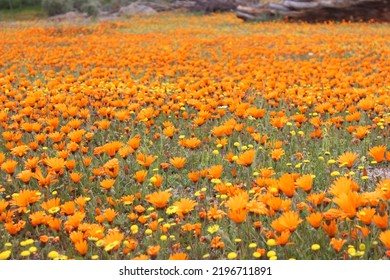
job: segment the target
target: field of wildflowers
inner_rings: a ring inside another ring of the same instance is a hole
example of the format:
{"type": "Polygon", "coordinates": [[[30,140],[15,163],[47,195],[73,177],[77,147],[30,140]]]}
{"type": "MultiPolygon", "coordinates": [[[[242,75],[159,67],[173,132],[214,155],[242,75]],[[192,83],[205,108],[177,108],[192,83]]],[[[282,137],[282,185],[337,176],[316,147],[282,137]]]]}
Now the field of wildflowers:
{"type": "Polygon", "coordinates": [[[386,259],[390,257],[389,205],[390,199],[390,59],[390,25],[374,23],[335,23],[315,24],[276,22],[245,24],[230,14],[203,16],[180,14],[159,16],[93,24],[31,22],[2,24],[0,31],[0,144],[0,259],[306,259],[386,259]]]}

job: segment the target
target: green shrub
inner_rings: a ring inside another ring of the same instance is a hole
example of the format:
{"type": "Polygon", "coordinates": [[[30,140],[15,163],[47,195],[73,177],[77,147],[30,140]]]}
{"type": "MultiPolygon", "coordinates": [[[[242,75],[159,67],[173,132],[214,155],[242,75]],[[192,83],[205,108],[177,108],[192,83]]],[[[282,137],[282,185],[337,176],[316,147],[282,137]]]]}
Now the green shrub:
{"type": "Polygon", "coordinates": [[[42,7],[45,12],[50,16],[52,16],[65,13],[71,11],[73,8],[73,1],[71,0],[42,0],[42,7]]]}
{"type": "Polygon", "coordinates": [[[95,1],[87,1],[87,2],[80,6],[80,11],[83,12],[87,13],[90,16],[94,17],[98,16],[99,12],[99,3],[95,1]]]}

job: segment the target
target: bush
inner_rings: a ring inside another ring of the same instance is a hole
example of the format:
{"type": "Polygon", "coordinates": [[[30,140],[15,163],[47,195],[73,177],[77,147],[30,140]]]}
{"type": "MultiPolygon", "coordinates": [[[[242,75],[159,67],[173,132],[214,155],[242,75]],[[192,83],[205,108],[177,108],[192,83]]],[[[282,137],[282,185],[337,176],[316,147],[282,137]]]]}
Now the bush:
{"type": "Polygon", "coordinates": [[[87,13],[90,16],[94,17],[98,16],[99,12],[99,3],[98,3],[95,1],[87,1],[87,2],[80,6],[80,11],[83,12],[87,13]]]}
{"type": "Polygon", "coordinates": [[[71,0],[42,0],[42,7],[45,12],[50,16],[67,13],[73,9],[73,1],[71,0]]]}

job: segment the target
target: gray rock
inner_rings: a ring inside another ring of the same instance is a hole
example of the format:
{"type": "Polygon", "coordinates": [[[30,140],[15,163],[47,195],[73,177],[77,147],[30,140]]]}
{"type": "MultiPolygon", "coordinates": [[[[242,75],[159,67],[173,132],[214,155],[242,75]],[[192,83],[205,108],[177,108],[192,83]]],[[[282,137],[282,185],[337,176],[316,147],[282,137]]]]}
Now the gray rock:
{"type": "Polygon", "coordinates": [[[120,9],[118,13],[121,16],[142,15],[152,15],[157,13],[158,12],[154,9],[148,6],[136,2],[121,8],[120,9]]]}

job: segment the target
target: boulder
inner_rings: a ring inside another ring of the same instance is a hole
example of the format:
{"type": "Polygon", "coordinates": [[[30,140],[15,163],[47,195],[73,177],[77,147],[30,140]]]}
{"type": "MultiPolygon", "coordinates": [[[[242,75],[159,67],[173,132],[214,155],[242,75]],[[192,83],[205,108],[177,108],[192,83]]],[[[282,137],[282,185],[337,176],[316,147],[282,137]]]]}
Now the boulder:
{"type": "Polygon", "coordinates": [[[127,6],[123,7],[121,7],[118,13],[121,16],[142,15],[152,15],[157,13],[158,12],[154,9],[148,6],[135,2],[127,6]]]}

